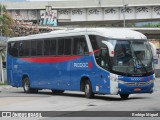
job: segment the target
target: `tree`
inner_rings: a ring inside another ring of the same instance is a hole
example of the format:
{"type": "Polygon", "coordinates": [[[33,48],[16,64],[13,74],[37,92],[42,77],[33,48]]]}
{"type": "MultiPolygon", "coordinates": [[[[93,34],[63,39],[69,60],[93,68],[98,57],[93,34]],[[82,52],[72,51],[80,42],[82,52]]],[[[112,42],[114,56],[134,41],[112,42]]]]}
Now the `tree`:
{"type": "Polygon", "coordinates": [[[141,27],[160,27],[160,23],[158,22],[159,23],[155,22],[149,22],[145,24],[141,27]]]}
{"type": "Polygon", "coordinates": [[[13,34],[12,29],[14,22],[14,21],[8,13],[5,6],[4,6],[0,4],[0,30],[2,30],[2,35],[5,36],[12,36],[13,34]]]}

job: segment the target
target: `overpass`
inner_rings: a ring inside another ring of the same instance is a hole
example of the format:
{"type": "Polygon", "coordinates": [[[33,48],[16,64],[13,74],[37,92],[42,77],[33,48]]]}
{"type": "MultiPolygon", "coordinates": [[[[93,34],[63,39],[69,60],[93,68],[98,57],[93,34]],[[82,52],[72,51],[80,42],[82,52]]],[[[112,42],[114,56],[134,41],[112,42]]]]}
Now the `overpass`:
{"type": "Polygon", "coordinates": [[[59,0],[47,2],[46,1],[36,2],[29,2],[24,0],[21,2],[7,2],[10,0],[5,0],[4,3],[9,11],[12,17],[17,20],[33,21],[35,24],[35,22],[42,23],[41,21],[47,16],[46,11],[52,11],[52,14],[54,14],[54,18],[58,21],[58,26],[65,25],[75,25],[84,26],[88,25],[93,26],[102,26],[108,24],[112,26],[116,26],[117,24],[122,27],[124,19],[128,22],[147,21],[156,21],[160,20],[160,0],[128,0],[67,0],[59,0]]]}

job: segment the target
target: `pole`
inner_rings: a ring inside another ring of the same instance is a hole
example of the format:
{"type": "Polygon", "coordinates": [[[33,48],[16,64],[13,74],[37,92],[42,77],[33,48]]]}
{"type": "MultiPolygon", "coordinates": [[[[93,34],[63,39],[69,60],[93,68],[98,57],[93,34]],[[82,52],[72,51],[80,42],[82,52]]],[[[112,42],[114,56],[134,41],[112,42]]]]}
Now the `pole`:
{"type": "MultiPolygon", "coordinates": [[[[0,51],[0,63],[1,75],[1,79],[2,83],[4,83],[4,79],[3,66],[2,53],[2,51],[0,51]]],[[[1,2],[1,15],[3,18],[3,0],[1,2]]],[[[1,38],[1,42],[2,40],[2,27],[0,30],[1,38]]],[[[2,26],[2,20],[1,22],[1,28],[2,26]]]]}
{"type": "Polygon", "coordinates": [[[2,53],[1,51],[0,58],[0,63],[1,75],[1,80],[3,84],[4,82],[4,75],[3,66],[2,57],[2,53]]]}
{"type": "Polygon", "coordinates": [[[125,21],[125,10],[126,6],[125,5],[125,1],[123,0],[123,27],[125,28],[126,27],[125,24],[126,24],[125,21]]]}
{"type": "MultiPolygon", "coordinates": [[[[3,0],[1,2],[1,16],[3,19],[3,0]]],[[[1,30],[0,28],[1,36],[1,42],[2,40],[2,20],[0,24],[1,26],[1,30]]]]}

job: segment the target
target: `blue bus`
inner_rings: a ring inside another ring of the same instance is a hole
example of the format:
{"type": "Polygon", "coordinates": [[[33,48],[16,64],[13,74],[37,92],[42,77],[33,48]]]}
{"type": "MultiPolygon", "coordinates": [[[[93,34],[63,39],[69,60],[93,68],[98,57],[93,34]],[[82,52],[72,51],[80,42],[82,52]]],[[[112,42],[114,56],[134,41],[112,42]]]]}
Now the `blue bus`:
{"type": "Polygon", "coordinates": [[[66,90],[79,91],[84,91],[86,98],[92,98],[96,94],[106,94],[119,95],[123,99],[127,99],[130,94],[151,93],[153,92],[155,75],[154,73],[153,54],[154,50],[153,45],[149,43],[146,37],[142,34],[138,32],[127,29],[101,28],[77,28],[73,29],[70,29],[53,31],[49,33],[38,34],[21,37],[9,38],[7,45],[7,78],[8,84],[14,87],[22,87],[26,93],[36,92],[43,89],[50,89],[54,93],[62,93],[66,90]]]}

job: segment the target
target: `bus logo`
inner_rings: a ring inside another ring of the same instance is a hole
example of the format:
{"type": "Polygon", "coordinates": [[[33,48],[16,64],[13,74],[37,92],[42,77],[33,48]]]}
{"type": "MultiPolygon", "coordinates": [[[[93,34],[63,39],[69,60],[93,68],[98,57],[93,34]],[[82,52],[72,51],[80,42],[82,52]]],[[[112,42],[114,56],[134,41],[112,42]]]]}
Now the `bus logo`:
{"type": "Polygon", "coordinates": [[[131,78],[132,81],[140,81],[142,79],[140,78],[131,78]]]}
{"type": "Polygon", "coordinates": [[[87,68],[88,67],[88,63],[74,63],[74,67],[79,68],[87,68]]]}
{"type": "Polygon", "coordinates": [[[91,70],[92,66],[92,62],[90,61],[87,63],[88,62],[84,63],[74,63],[74,67],[79,68],[90,68],[91,70]]]}

